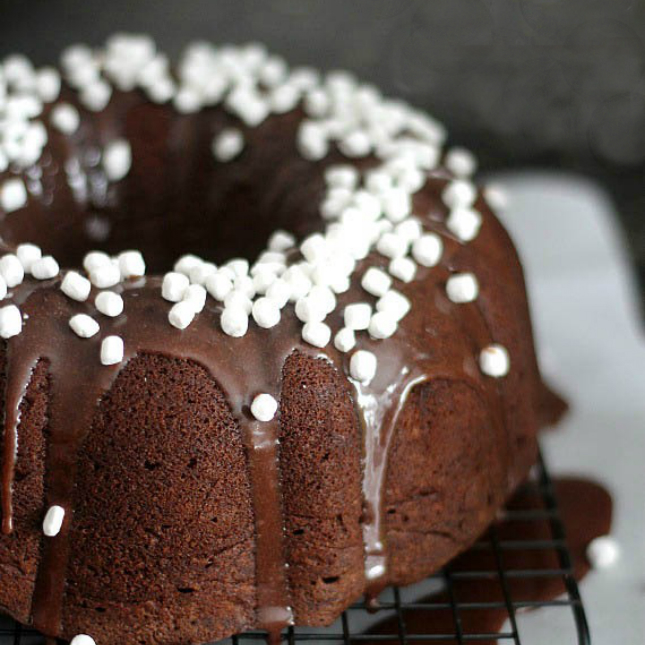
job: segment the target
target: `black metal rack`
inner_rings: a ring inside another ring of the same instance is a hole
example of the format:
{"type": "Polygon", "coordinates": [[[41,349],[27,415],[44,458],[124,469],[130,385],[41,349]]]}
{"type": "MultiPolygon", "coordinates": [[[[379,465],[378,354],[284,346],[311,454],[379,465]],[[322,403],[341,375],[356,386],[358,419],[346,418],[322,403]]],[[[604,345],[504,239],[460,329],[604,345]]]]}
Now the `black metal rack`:
{"type": "MultiPolygon", "coordinates": [[[[466,554],[429,579],[427,584],[434,588],[435,594],[420,599],[410,594],[410,589],[389,588],[381,597],[379,610],[375,613],[362,602],[352,605],[331,628],[317,629],[295,627],[283,632],[283,642],[290,645],[318,642],[334,644],[398,643],[404,645],[451,643],[462,645],[468,643],[507,643],[517,645],[530,645],[521,634],[520,619],[527,610],[564,611],[569,615],[571,634],[567,636],[559,630],[548,640],[555,645],[590,645],[590,636],[584,609],[574,575],[571,555],[567,546],[564,525],[560,515],[555,490],[544,462],[541,457],[529,480],[524,486],[524,497],[533,501],[525,505],[512,504],[507,507],[493,526],[466,554]],[[528,597],[522,593],[523,585],[539,584],[545,580],[562,590],[556,598],[546,600],[528,597]],[[490,615],[494,612],[503,626],[500,632],[478,628],[478,622],[471,619],[473,615],[490,615]],[[549,565],[527,568],[514,566],[523,553],[540,553],[540,562],[549,561],[549,565]],[[540,523],[540,531],[547,534],[536,539],[514,534],[514,525],[528,527],[533,523],[540,523]],[[487,590],[497,589],[496,597],[483,599],[471,596],[484,585],[488,585],[487,590]],[[471,566],[472,554],[476,555],[481,566],[471,566]],[[419,618],[424,615],[431,619],[419,627],[419,618]]],[[[36,632],[7,619],[0,619],[0,645],[38,645],[43,641],[36,632]]],[[[266,635],[261,632],[251,632],[228,639],[229,645],[245,645],[263,640],[266,635]]]]}

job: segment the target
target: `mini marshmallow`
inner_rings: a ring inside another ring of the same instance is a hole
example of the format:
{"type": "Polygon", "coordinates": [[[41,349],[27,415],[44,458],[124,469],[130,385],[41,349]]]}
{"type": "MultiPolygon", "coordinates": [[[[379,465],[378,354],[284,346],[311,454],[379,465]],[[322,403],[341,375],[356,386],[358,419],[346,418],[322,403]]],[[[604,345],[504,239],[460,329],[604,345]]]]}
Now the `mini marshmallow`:
{"type": "Polygon", "coordinates": [[[328,287],[320,285],[313,285],[307,297],[319,303],[322,308],[325,312],[327,314],[331,313],[336,307],[336,298],[333,291],[328,287]]]}
{"type": "Polygon", "coordinates": [[[354,330],[346,327],[344,327],[337,332],[334,338],[334,345],[338,351],[345,353],[353,349],[356,343],[356,338],[354,330]]]}
{"type": "Polygon", "coordinates": [[[84,634],[81,634],[76,636],[71,640],[70,645],[96,645],[94,639],[88,635],[84,634]]]}
{"type": "Polygon", "coordinates": [[[196,313],[200,313],[205,307],[207,293],[205,288],[201,285],[197,284],[191,284],[184,293],[183,302],[189,303],[196,313]]]}
{"type": "Polygon", "coordinates": [[[316,347],[321,348],[325,347],[329,343],[331,336],[331,328],[323,322],[313,321],[305,324],[302,329],[302,337],[304,341],[316,347]]]}
{"type": "Polygon", "coordinates": [[[114,286],[120,282],[121,278],[121,273],[117,264],[110,262],[109,264],[105,264],[92,270],[89,275],[91,283],[96,287],[100,289],[108,288],[114,286]]]}
{"type": "Polygon", "coordinates": [[[278,409],[278,401],[271,395],[263,392],[255,397],[251,405],[251,414],[259,421],[264,422],[268,422],[274,419],[275,416],[278,409]]]}
{"type": "Polygon", "coordinates": [[[40,69],[36,76],[36,89],[40,98],[46,103],[50,103],[56,100],[60,94],[61,82],[60,74],[56,69],[49,67],[40,69]]]}
{"type": "Polygon", "coordinates": [[[6,282],[2,276],[0,276],[0,300],[2,300],[7,296],[8,290],[6,282]]]}
{"type": "Polygon", "coordinates": [[[100,112],[106,107],[109,102],[112,95],[112,87],[106,82],[98,80],[82,86],[80,93],[80,102],[89,110],[95,112],[100,112]]]}
{"type": "Polygon", "coordinates": [[[243,276],[238,276],[234,279],[233,283],[235,291],[242,293],[250,299],[256,295],[256,290],[253,279],[247,275],[241,275],[243,276]]]}
{"type": "Polygon", "coordinates": [[[382,296],[390,289],[392,282],[392,278],[381,269],[374,267],[369,267],[363,276],[361,281],[361,285],[366,292],[378,297],[382,296]]]}
{"type": "Polygon", "coordinates": [[[247,259],[241,258],[236,258],[231,260],[226,263],[225,267],[233,271],[235,277],[240,277],[249,275],[249,263],[247,259]]]}
{"type": "Polygon", "coordinates": [[[196,267],[202,264],[203,260],[197,256],[192,254],[185,254],[178,259],[175,263],[173,267],[173,271],[179,273],[189,276],[191,271],[196,267]]]}
{"type": "Polygon", "coordinates": [[[359,174],[357,169],[350,165],[337,165],[329,167],[326,171],[324,175],[327,185],[331,187],[348,189],[350,191],[356,188],[359,178],[359,174]]]}
{"type": "Polygon", "coordinates": [[[11,213],[24,207],[27,203],[27,191],[25,185],[21,179],[13,178],[5,181],[0,188],[0,208],[7,213],[11,213]]]}
{"type": "Polygon", "coordinates": [[[415,261],[425,267],[435,267],[439,262],[443,252],[443,243],[440,237],[434,233],[426,233],[414,242],[412,246],[412,255],[415,261]]]}
{"type": "Polygon", "coordinates": [[[0,258],[0,274],[4,279],[8,287],[11,288],[17,286],[23,282],[25,273],[24,267],[17,256],[13,254],[8,254],[0,258]]]}
{"type": "Polygon", "coordinates": [[[400,188],[392,188],[384,193],[381,198],[383,206],[383,211],[388,219],[393,222],[401,222],[410,214],[412,206],[411,199],[409,193],[400,188]]]}
{"type": "Polygon", "coordinates": [[[244,148],[244,138],[242,132],[236,128],[227,128],[220,133],[213,139],[212,146],[212,152],[216,160],[222,162],[230,161],[240,155],[244,148]]]}
{"type": "Polygon", "coordinates": [[[101,344],[100,357],[101,363],[106,366],[108,366],[120,363],[123,359],[124,355],[124,344],[123,339],[118,336],[112,335],[104,338],[101,344]]]}
{"type": "Polygon", "coordinates": [[[91,289],[91,284],[89,280],[78,273],[74,271],[69,271],[64,277],[60,287],[63,293],[74,300],[81,302],[85,301],[89,296],[91,289]]]}
{"type": "Polygon", "coordinates": [[[459,304],[473,302],[477,298],[479,291],[479,285],[476,276],[471,273],[458,273],[449,277],[446,284],[446,292],[449,299],[454,303],[459,304]]]}
{"type": "Polygon", "coordinates": [[[365,330],[368,328],[372,314],[372,307],[367,303],[354,303],[346,306],[344,310],[344,319],[345,327],[354,330],[365,330]]]}
{"type": "Polygon", "coordinates": [[[409,244],[404,238],[392,232],[385,232],[379,239],[376,247],[378,252],[391,259],[398,258],[404,256],[407,252],[409,244]]]}
{"type": "Polygon", "coordinates": [[[171,308],[168,314],[168,319],[171,325],[181,330],[186,329],[191,323],[195,317],[196,311],[192,303],[186,300],[182,300],[182,301],[175,303],[171,308]]]}
{"type": "Polygon", "coordinates": [[[389,273],[394,277],[406,283],[410,282],[415,278],[417,267],[415,263],[412,259],[405,257],[396,257],[390,263],[388,269],[389,273]]]}
{"type": "Polygon", "coordinates": [[[232,307],[225,307],[221,315],[220,324],[223,331],[228,335],[234,337],[243,337],[248,330],[248,313],[241,307],[230,306],[232,307]]]}
{"type": "Polygon", "coordinates": [[[491,344],[483,349],[480,354],[479,359],[480,369],[485,375],[497,378],[503,377],[508,374],[510,367],[510,358],[506,348],[498,344],[491,344]]]}
{"type": "Polygon", "coordinates": [[[276,252],[284,252],[294,247],[296,242],[295,236],[288,232],[283,230],[276,230],[269,239],[268,246],[269,251],[276,252]]]}
{"type": "Polygon", "coordinates": [[[327,154],[329,149],[329,145],[325,131],[321,126],[313,122],[304,121],[300,126],[297,135],[296,143],[299,152],[303,158],[312,161],[316,161],[324,158],[327,154]]]}
{"type": "Polygon", "coordinates": [[[444,161],[446,168],[457,177],[462,178],[467,178],[473,175],[477,169],[477,161],[473,153],[466,149],[458,147],[454,147],[446,153],[444,161]]]}
{"type": "Polygon", "coordinates": [[[469,242],[476,238],[479,232],[482,222],[481,214],[472,208],[464,207],[462,208],[454,208],[450,213],[446,222],[447,227],[461,242],[469,242]]]}
{"type": "Polygon", "coordinates": [[[377,311],[386,313],[398,322],[404,318],[411,309],[411,304],[408,298],[399,292],[394,290],[390,290],[379,299],[376,304],[377,311]]]}
{"type": "Polygon", "coordinates": [[[100,267],[111,264],[111,259],[109,255],[100,251],[91,251],[85,255],[83,262],[83,266],[88,274],[100,267]]]}
{"type": "Polygon", "coordinates": [[[368,329],[369,335],[375,339],[385,339],[391,337],[396,332],[398,325],[396,317],[387,311],[378,311],[371,317],[368,329]]]}
{"type": "Polygon", "coordinates": [[[320,260],[324,260],[328,256],[330,251],[329,244],[325,238],[325,237],[318,233],[314,233],[305,239],[300,246],[300,250],[303,256],[308,262],[313,263],[320,260]]]}
{"type": "Polygon", "coordinates": [[[189,280],[187,276],[182,273],[174,272],[169,272],[164,275],[162,286],[162,298],[171,302],[178,302],[182,300],[185,292],[189,285],[189,280]]]}
{"type": "Polygon", "coordinates": [[[109,291],[103,291],[98,294],[95,299],[95,306],[99,312],[109,317],[115,317],[119,315],[123,312],[124,306],[123,298],[119,294],[109,291]]]}
{"type": "Polygon", "coordinates": [[[607,569],[613,566],[619,559],[621,554],[619,545],[613,537],[607,535],[594,538],[588,545],[586,551],[587,559],[594,569],[607,569]]]}
{"type": "Polygon", "coordinates": [[[263,328],[269,328],[273,327],[279,323],[281,318],[280,308],[275,301],[267,297],[261,297],[253,303],[252,312],[253,318],[258,325],[263,328]]]}
{"type": "Polygon", "coordinates": [[[103,152],[102,159],[102,165],[107,177],[109,181],[114,182],[119,181],[125,177],[129,172],[132,164],[132,153],[130,143],[123,139],[117,139],[107,144],[103,152]]]}
{"type": "Polygon", "coordinates": [[[118,260],[119,268],[122,278],[126,279],[128,278],[145,276],[146,267],[143,255],[138,251],[134,250],[130,250],[119,253],[118,260]]]}
{"type": "Polygon", "coordinates": [[[60,532],[65,516],[65,511],[63,507],[56,505],[50,507],[45,515],[42,526],[44,535],[47,537],[56,537],[60,532]]]}
{"type": "Polygon", "coordinates": [[[52,124],[57,130],[66,135],[72,135],[78,130],[80,123],[80,116],[77,109],[73,106],[67,103],[60,103],[52,108],[50,119],[52,124]]]}
{"type": "Polygon", "coordinates": [[[205,286],[209,294],[218,301],[223,301],[226,297],[233,289],[233,283],[231,279],[221,272],[216,273],[208,276],[205,282],[205,286]]]}
{"type": "Polygon", "coordinates": [[[59,272],[59,266],[55,259],[51,256],[44,256],[32,263],[31,272],[33,277],[39,280],[45,280],[53,278],[57,276],[59,272]]]}
{"type": "Polygon", "coordinates": [[[295,313],[299,320],[304,323],[315,322],[322,322],[327,315],[326,306],[318,299],[305,296],[304,298],[300,298],[295,304],[295,313]]]}
{"type": "Polygon", "coordinates": [[[86,314],[76,314],[70,318],[69,325],[74,333],[81,338],[89,338],[94,336],[100,329],[99,324],[90,316],[86,314]]]}
{"type": "Polygon", "coordinates": [[[358,350],[351,356],[349,369],[351,377],[363,384],[368,384],[375,376],[377,368],[377,358],[372,352],[364,350],[358,350]]]}
{"type": "Polygon", "coordinates": [[[206,280],[209,275],[213,275],[217,272],[217,268],[214,263],[206,262],[202,262],[192,268],[188,274],[191,284],[196,285],[204,285],[206,280]]]}
{"type": "Polygon", "coordinates": [[[368,133],[363,130],[357,129],[346,134],[338,143],[338,147],[342,154],[348,157],[353,158],[364,157],[370,154],[373,146],[372,141],[368,133]]]}
{"type": "Polygon", "coordinates": [[[283,278],[278,278],[269,286],[266,292],[266,296],[273,300],[279,308],[283,308],[289,301],[291,296],[292,290],[289,284],[283,278]]]}
{"type": "Polygon", "coordinates": [[[413,217],[411,217],[397,224],[394,231],[398,236],[411,243],[420,238],[423,233],[423,229],[419,220],[413,217]]]}
{"type": "Polygon", "coordinates": [[[502,212],[508,208],[509,202],[509,197],[505,188],[497,184],[489,184],[484,189],[484,197],[492,209],[502,212]]]}
{"type": "Polygon", "coordinates": [[[31,273],[31,269],[34,262],[42,257],[42,252],[39,246],[28,243],[17,245],[16,254],[22,265],[25,273],[31,273]]]}
{"type": "Polygon", "coordinates": [[[442,193],[442,198],[445,204],[451,209],[461,207],[471,207],[475,202],[477,195],[477,189],[471,181],[457,179],[451,182],[444,189],[442,193]]]}
{"type": "Polygon", "coordinates": [[[245,292],[234,289],[228,294],[224,300],[225,307],[240,308],[244,310],[248,317],[251,313],[253,304],[251,299],[245,292]]]}
{"type": "Polygon", "coordinates": [[[21,313],[17,306],[13,305],[8,305],[0,308],[0,336],[4,339],[8,339],[21,333],[23,321],[21,313]]]}

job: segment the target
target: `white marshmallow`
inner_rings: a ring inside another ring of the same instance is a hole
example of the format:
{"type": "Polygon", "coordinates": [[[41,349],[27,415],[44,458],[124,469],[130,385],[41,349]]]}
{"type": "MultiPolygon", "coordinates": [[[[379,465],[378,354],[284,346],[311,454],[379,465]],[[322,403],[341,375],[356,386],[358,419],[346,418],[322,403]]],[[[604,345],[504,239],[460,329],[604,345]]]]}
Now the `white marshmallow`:
{"type": "Polygon", "coordinates": [[[205,288],[201,285],[197,284],[191,284],[184,293],[183,302],[189,303],[196,313],[200,313],[205,307],[207,293],[205,288]]]}
{"type": "Polygon", "coordinates": [[[190,276],[191,271],[202,264],[203,264],[203,260],[197,256],[192,254],[185,254],[178,259],[175,263],[173,267],[174,272],[181,273],[187,276],[190,276]]]}
{"type": "Polygon", "coordinates": [[[393,222],[401,222],[410,214],[412,206],[411,198],[408,192],[400,188],[392,188],[384,193],[381,198],[383,206],[383,211],[388,219],[393,222]]]}
{"type": "Polygon", "coordinates": [[[509,198],[508,193],[504,187],[496,184],[489,184],[484,189],[484,196],[490,207],[494,210],[501,212],[505,211],[508,207],[509,203],[509,198]]]}
{"type": "Polygon", "coordinates": [[[224,300],[224,304],[226,308],[240,308],[244,310],[248,317],[251,313],[253,304],[251,299],[247,294],[240,290],[234,289],[228,294],[224,300]]]}
{"type": "Polygon", "coordinates": [[[73,134],[78,130],[80,123],[80,116],[77,109],[73,106],[67,103],[60,103],[52,108],[50,116],[52,125],[60,132],[68,136],[73,134]]]}
{"type": "Polygon", "coordinates": [[[251,412],[258,421],[264,422],[268,422],[274,419],[278,408],[278,401],[271,395],[263,392],[255,397],[251,405],[251,412]]]}
{"type": "Polygon", "coordinates": [[[325,347],[329,343],[331,336],[331,330],[326,323],[315,321],[305,323],[302,329],[302,338],[308,343],[316,347],[321,348],[325,347]]]}
{"type": "Polygon", "coordinates": [[[334,188],[342,188],[351,191],[355,189],[358,184],[359,176],[358,170],[354,166],[348,165],[337,165],[327,168],[324,175],[327,185],[334,188]]]}
{"type": "Polygon", "coordinates": [[[32,263],[31,272],[33,277],[39,280],[45,280],[53,278],[57,276],[59,272],[59,266],[55,259],[51,256],[44,256],[32,263]]]}
{"type": "Polygon", "coordinates": [[[451,209],[461,207],[471,207],[475,202],[477,195],[477,190],[472,182],[465,180],[458,179],[449,183],[444,189],[442,193],[442,198],[445,204],[451,209]]]}
{"type": "Polygon", "coordinates": [[[510,369],[510,358],[506,348],[498,344],[491,344],[482,350],[479,357],[480,370],[486,375],[496,378],[500,378],[506,376],[510,369]]]}
{"type": "Polygon", "coordinates": [[[372,307],[367,303],[354,303],[346,306],[344,310],[344,319],[345,327],[354,330],[365,330],[368,328],[372,314],[372,307]]]}
{"type": "Polygon", "coordinates": [[[377,301],[376,306],[377,311],[386,313],[398,322],[404,318],[411,309],[411,304],[408,298],[399,292],[394,290],[390,290],[377,301]]]}
{"type": "Polygon", "coordinates": [[[82,86],[80,93],[80,101],[89,111],[100,112],[105,108],[109,102],[112,95],[112,88],[106,81],[98,80],[82,86]]]}
{"type": "Polygon", "coordinates": [[[123,298],[119,294],[109,291],[103,291],[98,294],[95,299],[95,305],[98,311],[103,314],[110,317],[115,317],[119,315],[123,312],[124,306],[123,298]]]}
{"type": "Polygon", "coordinates": [[[410,282],[415,278],[417,267],[414,261],[407,257],[396,257],[390,263],[388,269],[389,273],[394,277],[406,283],[410,282]]]}
{"type": "Polygon", "coordinates": [[[42,257],[42,252],[39,246],[28,243],[17,245],[16,254],[22,265],[25,273],[31,273],[31,269],[34,262],[42,257]]]}
{"type": "Polygon", "coordinates": [[[124,344],[123,339],[118,336],[112,335],[104,338],[101,344],[100,359],[102,364],[106,366],[117,364],[123,360],[124,354],[124,344]]]}
{"type": "Polygon", "coordinates": [[[267,297],[263,297],[256,300],[253,304],[252,311],[252,315],[256,323],[263,328],[269,328],[273,327],[279,323],[281,318],[280,308],[275,301],[267,297]]]}
{"type": "Polygon", "coordinates": [[[8,287],[11,288],[17,286],[23,282],[25,273],[24,268],[17,256],[13,254],[8,254],[0,258],[0,274],[4,279],[8,287]]]}
{"type": "Polygon", "coordinates": [[[145,275],[146,267],[143,255],[138,251],[134,250],[130,250],[119,253],[118,260],[119,268],[122,278],[140,277],[145,275]]]}
{"type": "Polygon", "coordinates": [[[168,319],[171,325],[181,330],[186,329],[194,319],[196,314],[195,308],[191,302],[183,299],[182,301],[175,303],[171,308],[168,314],[168,319]]]}
{"type": "Polygon", "coordinates": [[[8,305],[0,308],[0,336],[4,339],[8,339],[21,333],[23,321],[21,313],[17,306],[13,305],[8,305]]]}
{"type": "Polygon", "coordinates": [[[392,282],[392,278],[381,269],[374,267],[369,267],[362,278],[361,283],[364,290],[373,295],[378,297],[383,295],[390,289],[392,282]]]}
{"type": "Polygon", "coordinates": [[[462,242],[469,242],[476,238],[481,227],[482,221],[481,213],[471,208],[465,207],[459,207],[451,210],[446,223],[447,228],[462,242]]]}
{"type": "Polygon", "coordinates": [[[595,538],[591,541],[587,547],[586,554],[588,560],[594,569],[607,569],[613,566],[619,559],[621,554],[619,544],[610,536],[606,535],[595,538]]]}
{"type": "Polygon", "coordinates": [[[58,505],[54,505],[50,507],[45,515],[42,526],[44,535],[48,537],[54,537],[59,534],[63,524],[65,516],[65,512],[64,508],[58,505]]]}
{"type": "Polygon", "coordinates": [[[376,247],[379,253],[391,259],[399,258],[403,256],[407,253],[409,244],[404,238],[392,232],[385,232],[379,239],[376,247]]]}
{"type": "Polygon", "coordinates": [[[217,272],[217,268],[215,264],[210,262],[201,262],[195,266],[189,271],[188,276],[191,284],[204,286],[208,276],[213,275],[217,272]]]}
{"type": "Polygon", "coordinates": [[[6,282],[2,276],[0,276],[0,300],[2,300],[7,296],[8,290],[6,282]]]}
{"type": "Polygon", "coordinates": [[[189,279],[185,274],[176,272],[169,272],[164,275],[162,286],[162,298],[171,302],[177,302],[181,301],[189,285],[189,279]]]}
{"type": "Polygon", "coordinates": [[[281,278],[278,278],[269,286],[266,292],[266,296],[273,300],[279,308],[283,308],[289,301],[292,293],[292,290],[288,282],[281,278]]]}
{"type": "Polygon", "coordinates": [[[454,147],[446,153],[444,162],[447,169],[457,177],[462,178],[467,178],[473,175],[477,169],[477,160],[471,151],[458,147],[454,147]]]}
{"type": "Polygon", "coordinates": [[[426,233],[414,242],[412,246],[412,255],[415,261],[425,267],[435,267],[439,262],[443,252],[443,243],[440,237],[434,233],[426,233]]]}
{"type": "Polygon", "coordinates": [[[111,264],[111,259],[109,255],[100,251],[91,251],[85,255],[83,262],[83,266],[88,274],[99,267],[111,264]]]}
{"type": "Polygon", "coordinates": [[[338,351],[345,353],[353,349],[356,343],[356,338],[354,330],[346,327],[344,327],[337,332],[334,338],[334,345],[338,351]]]}
{"type": "Polygon", "coordinates": [[[76,636],[71,640],[70,645],[96,645],[94,639],[88,635],[84,634],[81,634],[76,636]]]}
{"type": "Polygon", "coordinates": [[[7,213],[11,213],[24,207],[27,203],[27,191],[25,185],[21,179],[16,178],[12,178],[5,181],[0,188],[0,207],[7,213]]]}
{"type": "Polygon", "coordinates": [[[221,272],[217,272],[216,274],[210,275],[206,278],[205,285],[208,292],[212,297],[219,301],[223,301],[226,297],[233,289],[233,283],[231,279],[221,272]]]}
{"type": "Polygon", "coordinates": [[[375,376],[377,368],[377,358],[372,352],[364,350],[357,350],[352,356],[350,360],[350,373],[351,377],[363,384],[368,384],[375,376]]]}
{"type": "Polygon", "coordinates": [[[237,306],[233,306],[229,307],[225,307],[221,315],[220,324],[223,331],[228,335],[234,337],[243,337],[248,330],[248,315],[244,308],[237,306]]]}
{"type": "Polygon", "coordinates": [[[98,323],[93,318],[86,314],[76,314],[70,318],[69,325],[73,332],[81,338],[90,338],[99,332],[100,328],[98,323]]]}
{"type": "Polygon", "coordinates": [[[296,241],[295,236],[288,232],[283,230],[276,230],[269,239],[268,246],[269,251],[276,252],[284,252],[294,247],[296,241]]]}
{"type": "Polygon", "coordinates": [[[102,165],[107,177],[109,181],[114,182],[122,180],[129,172],[132,164],[132,153],[130,143],[123,139],[118,139],[109,143],[104,149],[102,159],[102,165]]]}
{"type": "Polygon", "coordinates": [[[446,292],[449,299],[453,302],[459,304],[473,302],[477,298],[479,291],[479,285],[476,276],[471,273],[458,273],[449,277],[446,284],[446,292]]]}
{"type": "Polygon", "coordinates": [[[385,339],[391,337],[396,332],[398,325],[396,317],[387,311],[378,311],[371,317],[368,329],[370,336],[375,339],[385,339]]]}
{"type": "Polygon", "coordinates": [[[100,289],[108,288],[114,286],[120,282],[121,278],[121,273],[117,264],[110,261],[110,263],[102,265],[92,270],[89,275],[91,283],[96,287],[100,289]]]}
{"type": "Polygon", "coordinates": [[[89,296],[91,289],[91,284],[89,280],[78,273],[74,271],[69,271],[64,277],[60,287],[63,293],[74,300],[81,302],[85,301],[89,296]]]}
{"type": "Polygon", "coordinates": [[[244,138],[242,132],[236,128],[227,128],[220,133],[213,139],[212,150],[215,159],[221,162],[226,162],[232,160],[240,155],[244,148],[244,138]]]}

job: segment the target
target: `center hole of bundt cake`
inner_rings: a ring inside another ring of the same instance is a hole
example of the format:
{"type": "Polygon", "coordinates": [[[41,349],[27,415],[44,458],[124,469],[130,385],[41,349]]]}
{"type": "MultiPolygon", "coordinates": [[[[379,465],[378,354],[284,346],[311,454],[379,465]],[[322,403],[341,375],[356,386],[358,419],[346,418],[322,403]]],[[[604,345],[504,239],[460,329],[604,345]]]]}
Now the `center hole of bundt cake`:
{"type": "Polygon", "coordinates": [[[295,147],[296,120],[292,114],[274,118],[261,127],[244,130],[245,144],[242,154],[232,161],[218,162],[212,152],[213,138],[225,128],[241,126],[223,111],[210,111],[188,116],[177,116],[171,109],[146,103],[133,106],[112,117],[106,113],[91,141],[71,151],[54,150],[52,162],[41,178],[43,196],[22,213],[9,216],[3,224],[3,237],[12,244],[27,241],[38,244],[64,267],[78,266],[87,252],[95,249],[115,253],[128,249],[138,249],[143,253],[150,273],[166,272],[182,254],[191,253],[217,263],[236,257],[245,257],[252,261],[263,250],[272,232],[281,227],[301,237],[322,226],[318,210],[324,184],[321,170],[297,154],[295,147]],[[100,163],[101,150],[107,145],[106,131],[128,141],[132,151],[132,164],[126,177],[118,182],[107,182],[100,163]]]}

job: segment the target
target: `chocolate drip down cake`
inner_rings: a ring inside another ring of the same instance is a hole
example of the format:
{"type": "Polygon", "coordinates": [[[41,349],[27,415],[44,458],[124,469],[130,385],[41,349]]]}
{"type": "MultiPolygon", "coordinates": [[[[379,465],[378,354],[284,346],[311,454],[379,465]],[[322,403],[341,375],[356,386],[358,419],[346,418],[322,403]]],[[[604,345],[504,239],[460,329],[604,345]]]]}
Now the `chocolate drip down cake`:
{"type": "Polygon", "coordinates": [[[60,68],[35,68],[24,56],[12,55],[0,64],[0,371],[2,383],[0,610],[54,638],[76,639],[76,645],[204,643],[257,627],[275,633],[287,625],[327,625],[362,594],[373,599],[388,584],[405,585],[427,577],[479,537],[535,460],[537,428],[556,419],[563,405],[543,384],[537,367],[522,270],[511,240],[492,212],[504,204],[499,190],[474,185],[475,159],[462,148],[446,148],[444,127],[428,115],[343,72],[294,67],[257,44],[217,47],[201,42],[189,46],[174,66],[148,37],[118,34],[100,50],[77,44],[62,53],[60,68]]]}

